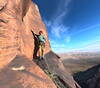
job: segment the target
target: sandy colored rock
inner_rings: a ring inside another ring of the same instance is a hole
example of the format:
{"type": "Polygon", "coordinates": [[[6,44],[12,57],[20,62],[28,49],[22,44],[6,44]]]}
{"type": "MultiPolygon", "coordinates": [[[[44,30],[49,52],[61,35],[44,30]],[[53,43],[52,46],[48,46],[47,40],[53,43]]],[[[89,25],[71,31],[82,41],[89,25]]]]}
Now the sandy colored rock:
{"type": "Polygon", "coordinates": [[[45,61],[47,64],[49,71],[57,75],[68,88],[82,88],[78,85],[77,81],[76,83],[75,81],[69,72],[69,71],[66,70],[62,62],[60,57],[56,54],[53,52],[51,51],[45,55],[45,61]]]}
{"type": "MultiPolygon", "coordinates": [[[[42,30],[46,39],[46,42],[45,53],[49,52],[51,50],[50,45],[48,38],[48,34],[44,23],[43,22],[39,13],[39,10],[36,4],[31,3],[30,6],[30,7],[27,13],[23,19],[23,22],[25,26],[25,30],[28,36],[26,36],[30,38],[27,38],[31,40],[33,36],[29,36],[31,35],[27,33],[31,33],[30,32],[31,29],[35,34],[39,34],[39,31],[42,30]]],[[[27,45],[28,46],[29,46],[28,48],[27,46],[28,50],[29,52],[29,48],[30,46],[29,45],[28,43],[27,45]]],[[[31,51],[32,53],[32,48],[30,51],[30,54],[32,54],[31,51]]],[[[26,49],[25,52],[26,50],[26,55],[27,53],[27,49],[26,48],[23,49],[26,49]]],[[[31,42],[31,44],[34,44],[30,41],[29,43],[31,42]]],[[[28,54],[29,56],[29,53],[28,54]]]]}
{"type": "Polygon", "coordinates": [[[0,68],[2,68],[6,65],[11,61],[13,60],[16,55],[21,54],[19,55],[24,55],[29,58],[32,59],[34,51],[34,41],[33,36],[31,32],[32,29],[35,33],[37,33],[38,35],[39,30],[43,30],[44,33],[47,40],[45,52],[48,52],[50,49],[49,40],[48,42],[48,37],[44,23],[43,23],[39,13],[39,11],[36,5],[30,0],[2,0],[2,1],[0,0],[0,6],[4,6],[3,7],[0,11],[0,59],[1,65],[0,63],[0,68]]]}
{"type": "Polygon", "coordinates": [[[7,4],[7,0],[0,0],[0,10],[2,10],[5,6],[7,4]]]}
{"type": "Polygon", "coordinates": [[[37,25],[35,29],[32,31],[36,30],[37,32],[38,33],[41,28],[44,32],[44,33],[47,37],[47,33],[46,30],[42,21],[39,13],[34,3],[33,4],[31,0],[0,0],[0,88],[56,88],[55,84],[52,81],[34,62],[32,62],[34,52],[34,39],[32,34],[31,31],[34,27],[35,24],[34,21],[35,20],[37,20],[37,25]],[[25,70],[23,71],[16,71],[10,70],[14,67],[18,65],[19,66],[25,66],[25,70]],[[33,20],[30,19],[35,19],[33,20]]]}
{"type": "Polygon", "coordinates": [[[0,88],[56,88],[56,87],[52,81],[39,67],[33,62],[32,62],[29,60],[24,56],[16,56],[12,62],[6,67],[4,68],[6,69],[2,69],[2,71],[0,73],[0,88]],[[10,69],[13,67],[21,67],[19,66],[24,66],[25,68],[25,70],[19,71],[14,71],[10,69]]]}

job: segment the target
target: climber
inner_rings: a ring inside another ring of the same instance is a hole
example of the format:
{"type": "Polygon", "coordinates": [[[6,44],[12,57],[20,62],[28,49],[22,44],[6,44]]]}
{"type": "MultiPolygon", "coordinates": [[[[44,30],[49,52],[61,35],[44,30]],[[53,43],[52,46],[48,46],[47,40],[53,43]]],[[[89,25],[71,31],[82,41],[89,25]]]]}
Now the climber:
{"type": "Polygon", "coordinates": [[[41,59],[43,59],[44,51],[46,39],[45,38],[43,35],[43,32],[41,31],[40,30],[38,38],[39,40],[39,55],[41,59]]]}
{"type": "Polygon", "coordinates": [[[35,46],[33,58],[36,58],[37,57],[37,53],[39,50],[39,58],[42,59],[43,59],[44,51],[46,39],[45,38],[43,35],[43,32],[41,31],[40,30],[38,35],[32,31],[34,38],[35,42],[34,40],[35,44],[35,46]]]}

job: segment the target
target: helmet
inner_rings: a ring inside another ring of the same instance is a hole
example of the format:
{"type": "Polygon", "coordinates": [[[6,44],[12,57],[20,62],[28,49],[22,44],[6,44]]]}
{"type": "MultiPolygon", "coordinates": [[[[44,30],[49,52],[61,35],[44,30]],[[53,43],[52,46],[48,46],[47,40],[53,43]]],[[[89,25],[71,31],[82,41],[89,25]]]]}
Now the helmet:
{"type": "Polygon", "coordinates": [[[39,34],[43,34],[43,32],[41,31],[39,31],[39,34]]]}

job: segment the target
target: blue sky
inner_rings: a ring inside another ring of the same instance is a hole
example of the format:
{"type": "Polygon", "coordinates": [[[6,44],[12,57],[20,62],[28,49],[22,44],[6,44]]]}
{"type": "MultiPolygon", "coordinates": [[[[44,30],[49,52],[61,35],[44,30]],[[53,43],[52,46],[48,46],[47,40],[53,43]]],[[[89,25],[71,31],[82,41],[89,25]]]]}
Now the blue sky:
{"type": "Polygon", "coordinates": [[[49,36],[50,41],[53,51],[58,52],[65,52],[77,50],[86,51],[96,51],[100,50],[100,0],[34,0],[34,1],[38,6],[43,20],[46,25],[49,36]]]}

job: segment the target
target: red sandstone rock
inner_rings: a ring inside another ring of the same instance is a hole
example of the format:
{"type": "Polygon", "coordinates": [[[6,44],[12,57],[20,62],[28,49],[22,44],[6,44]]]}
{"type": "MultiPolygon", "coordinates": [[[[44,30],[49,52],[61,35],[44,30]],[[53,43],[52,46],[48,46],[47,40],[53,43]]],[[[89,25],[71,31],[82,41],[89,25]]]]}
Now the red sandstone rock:
{"type": "Polygon", "coordinates": [[[75,82],[73,78],[69,72],[68,70],[67,72],[62,62],[60,57],[56,54],[53,52],[51,51],[45,55],[45,62],[46,62],[48,67],[50,71],[51,72],[57,75],[64,83],[68,88],[82,88],[77,84],[79,83],[75,82]]]}
{"type": "Polygon", "coordinates": [[[0,88],[56,88],[56,87],[52,81],[37,65],[29,60],[24,56],[16,56],[12,62],[0,72],[0,88]],[[18,67],[20,66],[24,66],[25,68],[25,70],[21,71],[14,71],[10,69],[13,67],[18,67]]]}
{"type": "Polygon", "coordinates": [[[1,68],[8,64],[11,60],[13,60],[16,55],[20,54],[24,55],[29,58],[32,59],[34,51],[34,41],[31,31],[32,30],[36,33],[38,34],[39,30],[43,30],[44,33],[46,38],[47,38],[46,49],[45,49],[46,51],[44,52],[48,52],[50,49],[50,47],[46,30],[45,25],[43,23],[38,10],[37,6],[33,3],[32,4],[31,0],[3,0],[1,1],[0,2],[0,9],[1,7],[0,14],[0,63],[1,61],[0,68],[1,68]]]}
{"type": "Polygon", "coordinates": [[[46,29],[40,17],[39,13],[36,8],[35,4],[33,4],[31,0],[0,0],[0,69],[3,68],[0,71],[0,88],[56,88],[56,87],[49,77],[34,63],[33,64],[31,60],[32,60],[34,48],[34,40],[31,31],[34,27],[35,24],[36,26],[37,27],[33,30],[35,31],[36,29],[37,33],[41,27],[47,37],[46,29]],[[16,65],[16,64],[25,66],[25,71],[19,72],[21,71],[15,72],[17,71],[13,71],[10,69],[16,65]],[[37,25],[34,23],[37,21],[37,25]],[[20,56],[23,56],[24,54],[25,58],[20,56]],[[35,19],[36,21],[34,21],[35,19]]]}

